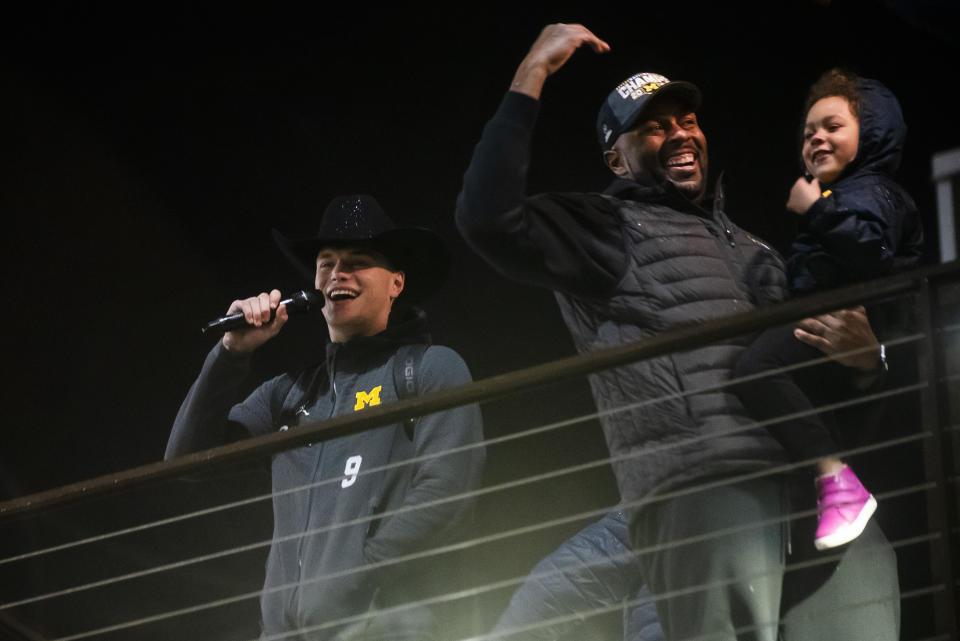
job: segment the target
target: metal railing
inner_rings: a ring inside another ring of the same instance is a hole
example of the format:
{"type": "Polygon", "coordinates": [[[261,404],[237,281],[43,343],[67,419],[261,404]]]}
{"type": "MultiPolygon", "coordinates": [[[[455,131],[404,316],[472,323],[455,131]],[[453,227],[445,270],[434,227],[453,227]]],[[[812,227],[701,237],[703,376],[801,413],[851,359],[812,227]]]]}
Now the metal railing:
{"type": "MultiPolygon", "coordinates": [[[[902,513],[921,516],[922,526],[890,538],[905,571],[900,599],[905,621],[904,638],[958,639],[957,598],[958,501],[957,484],[960,366],[960,265],[953,263],[866,283],[695,326],[681,327],[651,338],[485,379],[464,386],[258,437],[0,503],[0,631],[14,639],[191,638],[184,630],[202,630],[196,638],[249,638],[229,624],[255,618],[262,580],[262,561],[273,536],[261,526],[242,542],[233,536],[251,521],[269,522],[269,503],[276,493],[262,490],[267,475],[252,464],[273,454],[470,403],[498,403],[601,371],[654,357],[705,346],[820,313],[864,303],[901,299],[916,313],[915,328],[882,340],[916,359],[916,378],[851,403],[917,397],[916,428],[846,450],[845,456],[879,454],[913,460],[921,469],[877,493],[882,505],[910,505],[902,513]],[[206,596],[183,602],[185,584],[206,596]],[[930,616],[929,626],[908,630],[909,622],[930,616]],[[56,579],[44,576],[56,567],[56,579]]],[[[521,474],[492,475],[480,489],[436,501],[480,500],[486,507],[487,522],[470,536],[445,546],[365,566],[363,572],[416,563],[448,563],[470,579],[446,591],[397,607],[401,610],[425,604],[448,608],[460,621],[448,629],[452,638],[489,638],[489,625],[512,591],[528,579],[529,566],[583,524],[598,520],[618,503],[609,491],[598,491],[599,503],[548,508],[529,497],[542,489],[609,483],[609,467],[618,459],[604,455],[593,459],[530,466],[521,474]],[[488,562],[492,550],[501,555],[502,565],[488,562]],[[512,505],[524,506],[519,518],[512,505]]],[[[477,446],[492,451],[574,430],[569,442],[596,431],[597,414],[593,412],[489,437],[477,446]]],[[[625,606],[616,602],[539,624],[549,626],[612,616],[625,606]]],[[[786,465],[716,481],[721,484],[795,470],[801,464],[786,465]]],[[[830,554],[786,568],[790,571],[827,564],[835,557],[830,554]]],[[[361,621],[360,617],[322,623],[319,629],[361,621]]],[[[793,520],[811,517],[810,511],[785,516],[793,520]]],[[[304,582],[338,579],[330,576],[305,578],[304,582]]],[[[658,456],[655,447],[640,455],[658,456]]],[[[332,523],[324,531],[349,524],[332,523]]]]}

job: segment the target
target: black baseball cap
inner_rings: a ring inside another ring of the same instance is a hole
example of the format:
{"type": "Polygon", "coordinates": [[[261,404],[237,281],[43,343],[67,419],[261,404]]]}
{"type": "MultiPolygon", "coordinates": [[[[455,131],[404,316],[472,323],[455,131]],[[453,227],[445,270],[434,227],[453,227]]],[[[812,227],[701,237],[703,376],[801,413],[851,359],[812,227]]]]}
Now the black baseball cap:
{"type": "Polygon", "coordinates": [[[598,116],[596,128],[599,144],[604,151],[610,149],[620,135],[632,127],[653,98],[668,95],[676,98],[688,104],[692,111],[698,109],[701,103],[701,94],[698,88],[691,83],[683,81],[672,81],[660,74],[648,72],[642,72],[633,75],[618,85],[607,97],[601,106],[598,116]]]}

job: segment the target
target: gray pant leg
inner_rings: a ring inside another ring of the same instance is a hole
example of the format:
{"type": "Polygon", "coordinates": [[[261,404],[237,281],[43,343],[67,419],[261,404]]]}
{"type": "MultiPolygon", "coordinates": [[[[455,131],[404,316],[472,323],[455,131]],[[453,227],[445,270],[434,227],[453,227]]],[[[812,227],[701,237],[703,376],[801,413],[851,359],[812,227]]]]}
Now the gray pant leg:
{"type": "Polygon", "coordinates": [[[705,641],[776,641],[779,616],[785,535],[784,525],[775,521],[784,514],[784,491],[780,479],[763,479],[698,492],[648,506],[634,515],[631,530],[633,547],[639,554],[644,576],[657,600],[657,610],[666,638],[670,641],[692,640],[705,641]],[[669,545],[666,549],[646,552],[647,547],[669,545]],[[705,539],[689,542],[684,540],[709,534],[705,539]],[[717,534],[727,529],[736,531],[717,534]]]}
{"type": "MultiPolygon", "coordinates": [[[[900,619],[900,599],[896,555],[876,521],[872,520],[861,535],[847,546],[838,564],[826,564],[829,576],[819,576],[823,572],[816,569],[809,571],[788,572],[785,578],[787,593],[809,594],[796,603],[785,603],[782,624],[784,641],[895,641],[899,639],[900,619]]],[[[805,541],[794,540],[794,546],[804,545],[805,541]]]]}

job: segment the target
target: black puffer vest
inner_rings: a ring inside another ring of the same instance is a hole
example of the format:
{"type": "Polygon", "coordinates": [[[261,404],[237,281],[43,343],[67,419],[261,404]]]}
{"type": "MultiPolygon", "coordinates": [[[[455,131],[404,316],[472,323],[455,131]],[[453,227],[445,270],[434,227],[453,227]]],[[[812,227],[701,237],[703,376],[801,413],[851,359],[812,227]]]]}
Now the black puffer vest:
{"type": "MultiPolygon", "coordinates": [[[[578,351],[587,352],[652,336],[680,325],[705,322],[786,298],[783,262],[776,252],[730,222],[722,211],[722,193],[715,200],[712,214],[688,202],[672,186],[649,188],[617,180],[605,197],[621,221],[628,266],[614,293],[593,299],[557,292],[557,299],[578,351]]],[[[749,337],[657,358],[592,375],[590,381],[611,455],[622,498],[628,502],[684,485],[712,474],[761,468],[784,459],[780,446],[763,429],[754,427],[735,395],[721,388],[749,337]]]]}

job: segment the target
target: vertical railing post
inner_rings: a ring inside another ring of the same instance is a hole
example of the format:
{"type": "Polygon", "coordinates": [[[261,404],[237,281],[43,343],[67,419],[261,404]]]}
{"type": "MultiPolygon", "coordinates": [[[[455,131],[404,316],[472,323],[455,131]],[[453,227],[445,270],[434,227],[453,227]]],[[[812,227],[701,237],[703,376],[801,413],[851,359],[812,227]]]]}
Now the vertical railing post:
{"type": "Polygon", "coordinates": [[[929,382],[921,393],[921,412],[922,430],[932,436],[924,440],[923,457],[927,480],[935,482],[935,488],[926,495],[929,531],[939,533],[940,537],[932,541],[930,547],[931,578],[933,585],[943,585],[943,590],[936,592],[933,598],[935,632],[954,641],[958,641],[957,589],[955,572],[957,561],[954,543],[956,534],[955,463],[951,450],[954,439],[950,438],[947,416],[947,395],[942,392],[941,385],[945,378],[945,350],[940,339],[942,326],[938,292],[927,278],[923,278],[918,297],[921,327],[925,336],[918,348],[918,370],[921,379],[929,382]]]}
{"type": "Polygon", "coordinates": [[[957,213],[960,206],[958,188],[960,184],[960,148],[935,154],[932,159],[932,178],[936,185],[938,234],[940,245],[940,262],[944,263],[956,260],[958,256],[958,237],[957,213]]]}

